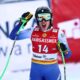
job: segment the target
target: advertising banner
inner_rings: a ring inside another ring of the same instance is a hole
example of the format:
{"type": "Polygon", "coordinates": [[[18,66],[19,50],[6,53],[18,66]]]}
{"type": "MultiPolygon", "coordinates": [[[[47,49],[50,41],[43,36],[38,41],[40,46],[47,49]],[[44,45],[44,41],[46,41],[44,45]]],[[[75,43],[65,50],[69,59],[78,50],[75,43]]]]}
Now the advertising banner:
{"type": "MultiPolygon", "coordinates": [[[[29,75],[31,63],[31,58],[32,52],[31,47],[31,43],[30,39],[26,38],[28,39],[16,41],[16,43],[13,50],[12,54],[10,58],[9,57],[10,54],[14,41],[9,38],[9,35],[11,31],[15,26],[20,18],[22,14],[28,11],[32,13],[34,16],[35,11],[37,7],[42,6],[48,6],[47,1],[45,0],[35,0],[31,1],[26,1],[22,2],[14,3],[1,4],[0,7],[0,78],[2,77],[2,79],[0,79],[0,80],[25,80],[29,80],[29,75]],[[7,62],[9,62],[9,63],[6,69],[5,69],[7,62]],[[8,58],[10,59],[8,61],[8,58]]],[[[33,18],[30,20],[25,28],[35,27],[34,26],[35,24],[34,17],[33,15],[33,18]]]]}
{"type": "Polygon", "coordinates": [[[79,50],[80,46],[80,12],[79,7],[80,9],[80,3],[79,5],[80,1],[80,0],[75,1],[77,0],[51,0],[51,7],[53,15],[53,20],[54,26],[56,26],[63,30],[65,33],[69,44],[70,48],[72,51],[72,55],[70,59],[66,61],[69,62],[80,62],[80,48],[79,50]]]}

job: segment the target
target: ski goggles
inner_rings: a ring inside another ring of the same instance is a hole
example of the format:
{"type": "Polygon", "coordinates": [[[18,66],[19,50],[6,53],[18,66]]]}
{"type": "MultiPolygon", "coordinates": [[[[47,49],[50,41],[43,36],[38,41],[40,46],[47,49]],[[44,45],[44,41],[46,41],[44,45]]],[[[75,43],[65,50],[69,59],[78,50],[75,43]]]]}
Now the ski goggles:
{"type": "Polygon", "coordinates": [[[42,21],[44,18],[44,20],[49,21],[51,18],[51,14],[49,13],[41,13],[39,14],[38,15],[37,19],[39,22],[42,21]]]}

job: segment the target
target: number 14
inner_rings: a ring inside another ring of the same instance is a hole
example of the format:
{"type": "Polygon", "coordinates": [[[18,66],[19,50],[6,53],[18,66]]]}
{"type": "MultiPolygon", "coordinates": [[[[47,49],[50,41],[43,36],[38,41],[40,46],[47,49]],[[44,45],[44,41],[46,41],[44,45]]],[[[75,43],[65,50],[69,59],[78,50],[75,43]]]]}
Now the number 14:
{"type": "Polygon", "coordinates": [[[48,51],[48,46],[47,45],[41,46],[43,45],[38,45],[39,51],[40,52],[44,51],[46,54],[48,51]]]}

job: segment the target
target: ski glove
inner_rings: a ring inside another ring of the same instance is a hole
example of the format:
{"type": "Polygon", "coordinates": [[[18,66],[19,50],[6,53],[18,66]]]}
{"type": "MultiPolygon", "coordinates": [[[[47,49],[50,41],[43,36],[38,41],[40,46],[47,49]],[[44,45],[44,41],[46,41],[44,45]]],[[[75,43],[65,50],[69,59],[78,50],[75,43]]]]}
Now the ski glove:
{"type": "Polygon", "coordinates": [[[20,24],[23,24],[24,22],[24,27],[26,25],[28,21],[32,18],[33,15],[29,12],[25,12],[27,13],[23,13],[20,19],[20,24]]]}
{"type": "Polygon", "coordinates": [[[62,43],[58,43],[59,45],[57,45],[59,51],[61,49],[64,53],[67,49],[66,45],[62,43]],[[60,45],[60,46],[59,45],[60,45]]]}

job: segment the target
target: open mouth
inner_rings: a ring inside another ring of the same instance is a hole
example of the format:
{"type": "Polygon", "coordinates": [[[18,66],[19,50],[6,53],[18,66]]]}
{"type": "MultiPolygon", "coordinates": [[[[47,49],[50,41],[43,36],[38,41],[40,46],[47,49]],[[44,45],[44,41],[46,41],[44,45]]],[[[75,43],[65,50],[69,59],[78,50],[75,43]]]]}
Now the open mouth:
{"type": "Polygon", "coordinates": [[[46,24],[42,24],[42,27],[45,28],[46,28],[46,24]]]}

